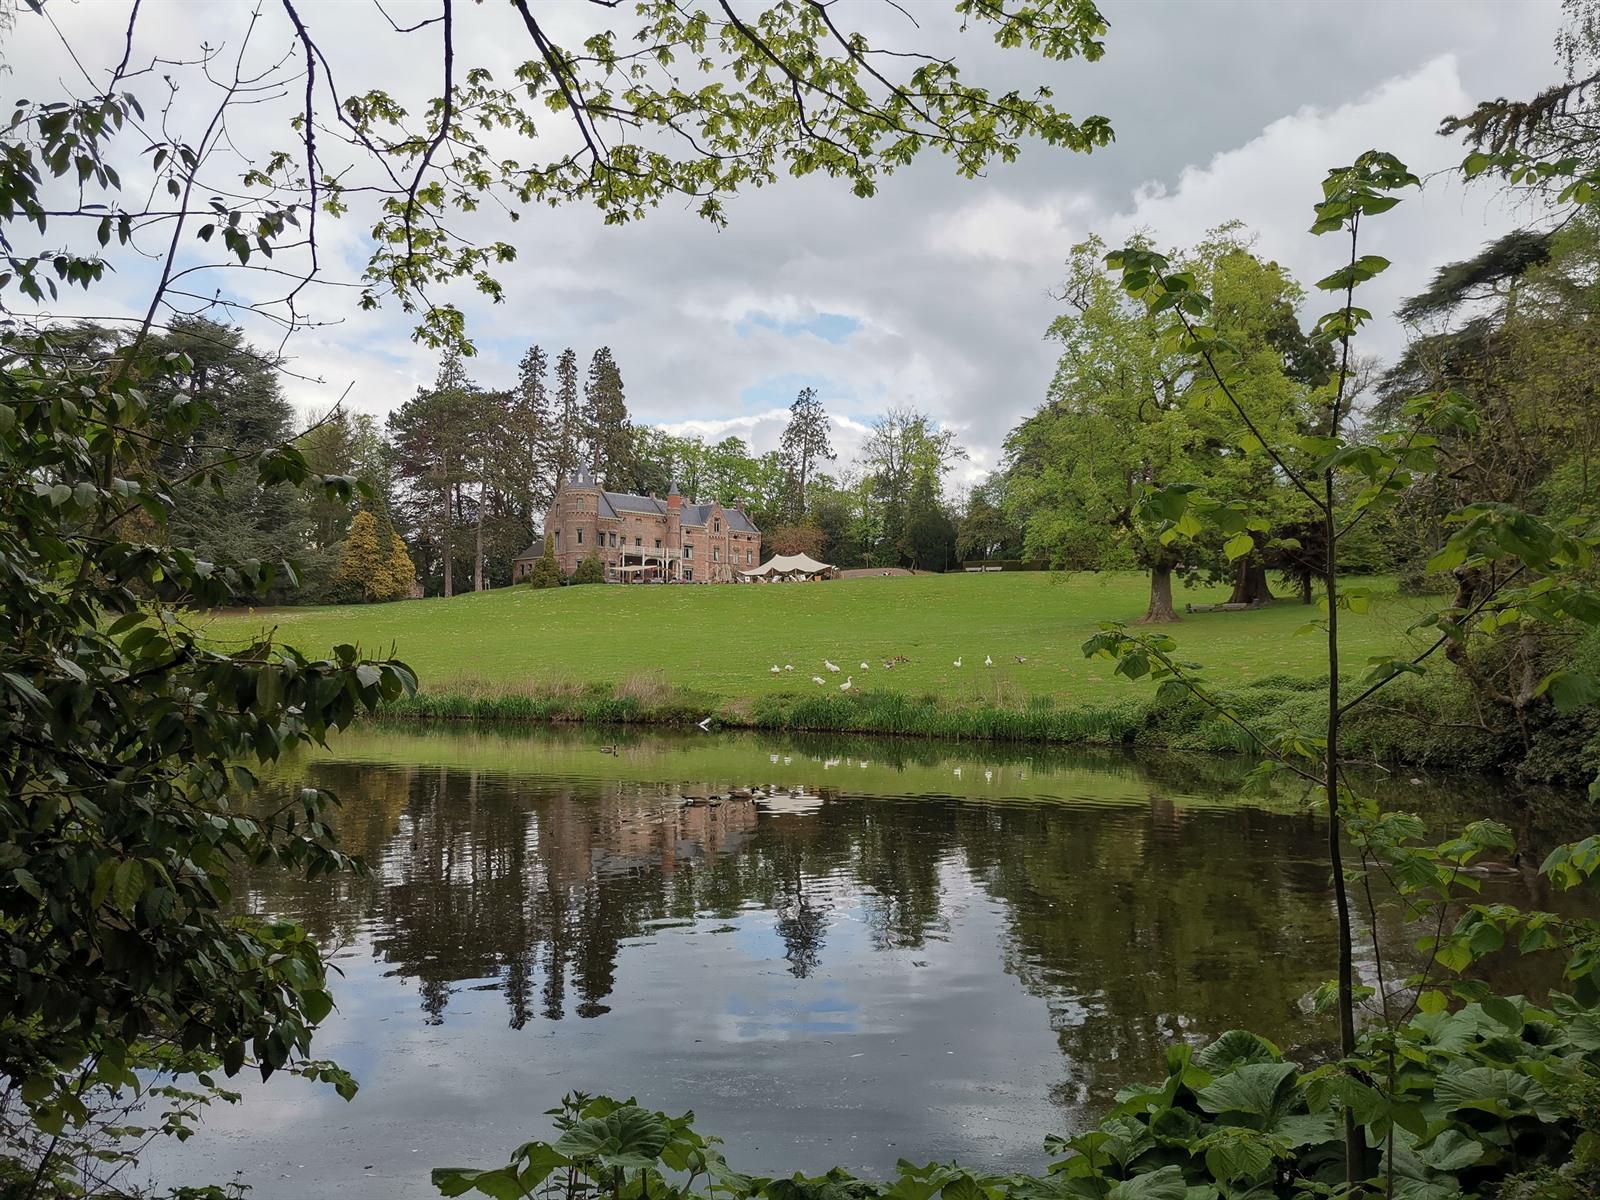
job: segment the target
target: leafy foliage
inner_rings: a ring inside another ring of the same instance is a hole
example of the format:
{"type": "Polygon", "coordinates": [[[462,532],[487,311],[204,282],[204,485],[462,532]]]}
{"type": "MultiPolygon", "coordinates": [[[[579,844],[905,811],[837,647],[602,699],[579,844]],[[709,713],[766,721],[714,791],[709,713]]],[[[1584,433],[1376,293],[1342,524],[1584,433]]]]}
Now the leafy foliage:
{"type": "Polygon", "coordinates": [[[571,580],[572,584],[598,584],[605,582],[605,568],[596,551],[579,562],[571,580]]]}
{"type": "MultiPolygon", "coordinates": [[[[307,789],[279,811],[253,812],[246,800],[255,779],[247,764],[317,740],[383,702],[415,691],[413,674],[399,661],[365,662],[350,645],[321,662],[265,639],[231,650],[214,647],[183,621],[186,606],[229,604],[294,576],[287,563],[207,560],[191,550],[139,540],[143,530],[161,527],[173,498],[150,446],[181,443],[211,412],[183,386],[193,367],[185,355],[132,346],[109,360],[65,367],[49,336],[9,335],[0,351],[0,469],[10,501],[0,519],[0,713],[0,866],[0,1072],[18,1092],[32,1126],[49,1134],[87,1121],[86,1092],[139,1092],[142,1069],[214,1059],[229,1076],[251,1061],[264,1077],[305,1059],[313,1030],[332,1008],[321,951],[292,923],[230,909],[230,869],[242,861],[316,876],[356,866],[336,846],[325,819],[331,795],[307,789]]],[[[349,500],[354,480],[313,475],[294,447],[256,454],[248,465],[258,487],[305,486],[349,500]]],[[[225,481],[242,468],[236,455],[192,468],[204,482],[225,481]]]]}
{"type": "MultiPolygon", "coordinates": [[[[570,1096],[555,1116],[563,1134],[554,1142],[526,1142],[500,1169],[434,1168],[432,1180],[442,1195],[582,1197],[763,1200],[832,1197],[844,1200],[1180,1200],[1299,1200],[1342,1194],[1341,1121],[1350,1112],[1373,1154],[1374,1176],[1362,1182],[1395,1197],[1493,1196],[1502,1185],[1533,1174],[1567,1179],[1600,1168],[1600,1129],[1588,1098],[1600,1084],[1600,1042],[1587,1027],[1564,1023],[1557,1013],[1517,1001],[1504,1001],[1505,1013],[1472,1003],[1451,1014],[1420,1015],[1397,1032],[1406,1047],[1403,1077],[1393,1098],[1333,1065],[1304,1070],[1255,1035],[1235,1029],[1198,1051],[1182,1043],[1168,1048],[1164,1080],[1124,1088],[1100,1124],[1075,1136],[1047,1139],[1055,1160],[1043,1176],[974,1172],[956,1163],[917,1165],[902,1160],[893,1180],[865,1180],[836,1169],[821,1176],[753,1177],[731,1171],[712,1138],[694,1131],[691,1114],[676,1118],[604,1097],[570,1096]]],[[[1367,1039],[1360,1048],[1366,1067],[1379,1069],[1381,1039],[1367,1039]]]]}

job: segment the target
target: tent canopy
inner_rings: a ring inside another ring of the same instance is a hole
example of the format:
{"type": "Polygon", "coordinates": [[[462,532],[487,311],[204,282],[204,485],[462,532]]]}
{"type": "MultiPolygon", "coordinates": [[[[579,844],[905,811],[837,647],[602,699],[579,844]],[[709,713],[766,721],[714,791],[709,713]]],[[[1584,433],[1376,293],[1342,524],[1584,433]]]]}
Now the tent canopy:
{"type": "Polygon", "coordinates": [[[833,565],[819,562],[804,554],[796,555],[776,555],[754,570],[741,572],[746,578],[757,578],[766,576],[796,574],[813,575],[834,570],[833,565]]]}

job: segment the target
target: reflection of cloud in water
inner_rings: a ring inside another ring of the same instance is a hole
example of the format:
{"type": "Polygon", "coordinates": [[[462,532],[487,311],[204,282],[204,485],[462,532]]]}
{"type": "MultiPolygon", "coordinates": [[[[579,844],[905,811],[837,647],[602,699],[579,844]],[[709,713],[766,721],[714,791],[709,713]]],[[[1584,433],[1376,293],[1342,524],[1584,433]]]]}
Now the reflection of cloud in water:
{"type": "MultiPolygon", "coordinates": [[[[1245,1024],[1293,1046],[1320,1036],[1297,1001],[1328,973],[1333,951],[1320,818],[1295,802],[1239,800],[1240,761],[850,739],[625,735],[621,755],[601,756],[589,735],[417,734],[367,728],[337,740],[332,755],[280,780],[286,788],[307,779],[341,793],[340,836],[378,868],[370,877],[306,883],[249,871],[236,891],[256,908],[301,918],[317,937],[351,946],[333,988],[340,1007],[315,1049],[355,1067],[364,1089],[353,1106],[295,1085],[249,1088],[245,1106],[214,1115],[216,1179],[244,1166],[268,1194],[427,1197],[426,1166],[446,1161],[493,1161],[546,1126],[538,1114],[572,1087],[630,1096],[676,1112],[693,1103],[704,1129],[727,1136],[734,1165],[747,1170],[892,1169],[895,1158],[959,1158],[1005,1170],[1037,1164],[1041,1136],[1077,1126],[1121,1084],[1159,1071],[1161,1044],[1245,1024]],[[759,801],[681,802],[756,787],[775,791],[759,801]],[[280,1165],[293,1160],[293,1183],[278,1186],[280,1165]]],[[[1406,800],[1448,813],[1495,810],[1452,786],[1422,799],[1408,786],[1406,800]]]]}

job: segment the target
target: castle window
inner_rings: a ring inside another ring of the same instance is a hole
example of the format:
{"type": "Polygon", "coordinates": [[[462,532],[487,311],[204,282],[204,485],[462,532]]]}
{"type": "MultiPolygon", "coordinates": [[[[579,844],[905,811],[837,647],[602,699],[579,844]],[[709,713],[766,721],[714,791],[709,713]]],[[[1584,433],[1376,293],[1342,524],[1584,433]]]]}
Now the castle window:
{"type": "Polygon", "coordinates": [[[721,533],[721,523],[720,518],[715,518],[713,522],[713,532],[721,533]]]}
{"type": "Polygon", "coordinates": [[[748,566],[753,564],[753,558],[751,550],[745,550],[745,564],[748,566]]]}
{"type": "Polygon", "coordinates": [[[685,567],[683,573],[683,580],[686,582],[693,582],[693,573],[692,568],[685,567]]]}
{"type": "Polygon", "coordinates": [[[642,537],[636,536],[635,541],[635,547],[642,547],[642,537]]]}
{"type": "Polygon", "coordinates": [[[660,549],[662,545],[661,539],[658,538],[654,540],[654,546],[656,549],[660,549]]]}
{"type": "Polygon", "coordinates": [[[609,533],[609,544],[612,548],[617,546],[617,535],[615,531],[609,533]]]}
{"type": "Polygon", "coordinates": [[[578,545],[583,545],[583,532],[582,528],[576,529],[576,541],[578,545]]]}
{"type": "Polygon", "coordinates": [[[691,543],[685,543],[683,548],[685,559],[692,560],[694,548],[691,543]]]}
{"type": "Polygon", "coordinates": [[[720,562],[720,547],[713,546],[713,562],[720,562]]]}

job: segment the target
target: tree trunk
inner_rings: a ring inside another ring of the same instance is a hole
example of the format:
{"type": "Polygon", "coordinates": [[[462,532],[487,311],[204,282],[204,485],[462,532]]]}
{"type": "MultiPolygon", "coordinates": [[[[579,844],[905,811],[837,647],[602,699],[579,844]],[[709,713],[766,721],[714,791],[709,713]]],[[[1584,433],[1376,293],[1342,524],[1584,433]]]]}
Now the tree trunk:
{"type": "Polygon", "coordinates": [[[1179,618],[1173,606],[1172,593],[1172,567],[1168,564],[1161,564],[1151,568],[1151,586],[1149,608],[1139,624],[1171,623],[1177,622],[1179,618]]]}
{"type": "Polygon", "coordinates": [[[1252,556],[1245,556],[1236,566],[1234,587],[1229,603],[1258,605],[1272,602],[1275,598],[1271,593],[1264,566],[1252,556]]]}
{"type": "Polygon", "coordinates": [[[1301,574],[1300,582],[1301,604],[1310,605],[1314,603],[1313,576],[1308,570],[1301,574]]]}
{"type": "Polygon", "coordinates": [[[480,490],[475,535],[474,578],[474,591],[480,593],[483,589],[483,535],[484,515],[487,489],[480,485],[480,490]]]}
{"type": "Polygon", "coordinates": [[[450,598],[453,594],[453,571],[451,535],[453,524],[453,518],[450,489],[447,485],[444,491],[444,518],[440,541],[443,563],[443,580],[442,593],[445,598],[450,598]]]}

